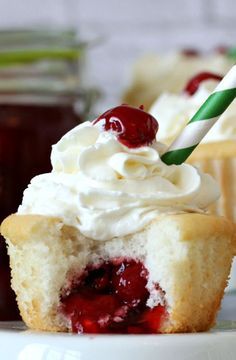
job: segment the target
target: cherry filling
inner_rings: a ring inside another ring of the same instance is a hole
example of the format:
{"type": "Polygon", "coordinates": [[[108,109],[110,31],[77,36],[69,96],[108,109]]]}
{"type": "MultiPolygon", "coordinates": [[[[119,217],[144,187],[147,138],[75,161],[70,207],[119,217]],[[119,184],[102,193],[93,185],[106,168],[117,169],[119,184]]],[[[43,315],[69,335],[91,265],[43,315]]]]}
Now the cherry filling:
{"type": "Polygon", "coordinates": [[[158,130],[158,122],[154,117],[143,110],[143,106],[140,106],[140,108],[135,108],[124,104],[117,107],[111,109],[102,114],[102,115],[92,123],[95,124],[100,123],[105,131],[109,131],[114,133],[119,141],[126,146],[130,148],[135,148],[151,144],[155,140],[156,134],[158,130]]]}
{"type": "Polygon", "coordinates": [[[84,272],[79,278],[76,286],[72,288],[70,294],[62,298],[62,311],[71,322],[73,332],[80,333],[114,333],[147,334],[160,332],[160,327],[167,314],[164,306],[158,305],[152,309],[147,307],[146,303],[150,293],[146,289],[148,274],[146,269],[141,262],[132,260],[115,260],[111,262],[105,262],[98,267],[87,267],[84,272]]]}
{"type": "Polygon", "coordinates": [[[222,80],[222,76],[209,72],[202,72],[190,79],[190,80],[187,84],[184,90],[184,92],[185,92],[191,96],[197,91],[200,85],[203,81],[210,80],[216,80],[220,81],[222,80]]]}

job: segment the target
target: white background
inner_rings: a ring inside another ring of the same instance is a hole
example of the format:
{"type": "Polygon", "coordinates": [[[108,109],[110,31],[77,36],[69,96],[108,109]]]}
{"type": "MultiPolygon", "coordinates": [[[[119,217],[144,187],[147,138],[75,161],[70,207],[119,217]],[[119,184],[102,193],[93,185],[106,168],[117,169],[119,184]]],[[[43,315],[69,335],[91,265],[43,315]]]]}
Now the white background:
{"type": "Polygon", "coordinates": [[[122,91],[129,81],[133,61],[139,56],[148,52],[158,52],[181,47],[196,47],[207,51],[218,45],[236,45],[236,0],[111,0],[0,0],[0,27],[40,25],[62,26],[73,25],[80,31],[82,36],[89,38],[102,38],[101,43],[90,50],[88,55],[89,75],[89,81],[101,87],[106,95],[101,107],[111,106],[117,102],[122,91]]]}

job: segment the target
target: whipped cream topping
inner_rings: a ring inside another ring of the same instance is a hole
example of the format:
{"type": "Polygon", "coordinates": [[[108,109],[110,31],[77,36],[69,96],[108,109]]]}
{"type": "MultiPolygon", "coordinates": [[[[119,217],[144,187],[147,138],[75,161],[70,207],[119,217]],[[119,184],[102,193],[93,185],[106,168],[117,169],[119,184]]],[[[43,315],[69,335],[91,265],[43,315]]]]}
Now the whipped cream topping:
{"type": "Polygon", "coordinates": [[[22,204],[18,210],[18,214],[39,214],[58,217],[62,218],[65,224],[75,226],[87,237],[97,240],[108,240],[115,237],[130,234],[140,230],[158,215],[168,213],[195,212],[201,212],[220,195],[215,181],[209,176],[192,166],[187,164],[168,166],[161,161],[160,157],[166,149],[165,145],[155,141],[151,146],[145,146],[137,148],[129,148],[121,144],[111,132],[100,131],[99,124],[95,126],[88,122],[76,127],[69,132],[53,147],[51,155],[52,172],[36,176],[25,191],[22,204]]]}
{"type": "MultiPolygon", "coordinates": [[[[169,144],[173,141],[204,102],[216,87],[218,82],[214,80],[209,80],[203,82],[193,96],[184,93],[180,93],[179,95],[167,93],[162,94],[153,104],[149,112],[158,119],[159,125],[158,139],[169,144]]],[[[234,101],[203,139],[203,143],[227,140],[236,140],[236,101],[234,101]]]]}

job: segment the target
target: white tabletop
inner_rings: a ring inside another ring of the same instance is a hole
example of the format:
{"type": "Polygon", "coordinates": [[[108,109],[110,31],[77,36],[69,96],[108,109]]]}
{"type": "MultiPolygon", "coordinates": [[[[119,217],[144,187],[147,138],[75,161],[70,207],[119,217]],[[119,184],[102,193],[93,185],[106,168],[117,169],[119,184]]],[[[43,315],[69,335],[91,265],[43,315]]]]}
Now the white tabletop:
{"type": "Polygon", "coordinates": [[[111,360],[157,360],[161,359],[170,360],[236,360],[236,295],[228,294],[224,299],[221,312],[219,313],[217,326],[208,333],[188,334],[154,335],[94,335],[96,336],[70,334],[37,332],[28,330],[22,323],[11,322],[4,322],[0,323],[0,359],[3,360],[111,360]]]}

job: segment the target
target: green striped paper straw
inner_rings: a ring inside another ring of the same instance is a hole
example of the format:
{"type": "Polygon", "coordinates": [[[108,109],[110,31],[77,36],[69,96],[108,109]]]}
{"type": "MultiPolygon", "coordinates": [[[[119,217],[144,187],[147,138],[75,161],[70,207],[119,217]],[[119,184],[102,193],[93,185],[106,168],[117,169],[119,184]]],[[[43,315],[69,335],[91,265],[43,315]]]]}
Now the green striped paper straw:
{"type": "Polygon", "coordinates": [[[162,157],[162,161],[168,165],[174,164],[178,165],[184,162],[190,155],[193,151],[231,103],[236,98],[236,66],[235,64],[218,85],[212,94],[207,99],[186,126],[177,138],[172,144],[166,153],[162,157]]]}

